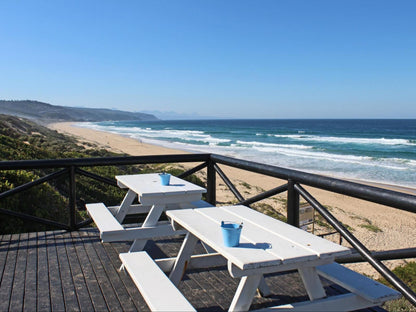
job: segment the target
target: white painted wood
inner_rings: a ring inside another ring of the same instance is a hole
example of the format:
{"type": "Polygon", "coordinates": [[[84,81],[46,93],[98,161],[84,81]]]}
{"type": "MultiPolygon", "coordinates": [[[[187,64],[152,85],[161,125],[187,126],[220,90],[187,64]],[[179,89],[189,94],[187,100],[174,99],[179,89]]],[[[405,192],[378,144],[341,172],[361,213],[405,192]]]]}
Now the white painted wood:
{"type": "MultiPolygon", "coordinates": [[[[260,213],[255,214],[251,219],[245,218],[245,214],[247,208],[241,209],[241,214],[239,215],[230,214],[227,210],[221,207],[215,210],[211,209],[200,211],[201,214],[213,220],[216,220],[220,224],[221,220],[233,221],[239,223],[243,222],[243,228],[240,241],[241,242],[240,247],[252,248],[254,252],[257,249],[262,249],[274,259],[280,259],[282,264],[293,262],[314,260],[318,258],[317,254],[307,249],[301,247],[286,239],[282,239],[281,235],[276,235],[276,233],[271,231],[272,227],[267,230],[262,226],[262,222],[270,217],[260,213]]],[[[276,227],[281,224],[275,224],[276,227]]]]}
{"type": "Polygon", "coordinates": [[[176,280],[180,280],[193,249],[197,238],[218,252],[228,260],[228,270],[233,277],[241,277],[240,284],[232,303],[230,310],[248,310],[256,289],[260,284],[263,274],[295,269],[299,271],[311,301],[278,307],[274,307],[269,310],[312,311],[336,311],[355,310],[381,304],[386,301],[400,297],[398,292],[333,262],[335,256],[347,254],[351,252],[348,248],[338,245],[286,224],[243,206],[233,206],[231,207],[208,207],[200,209],[187,209],[167,211],[167,215],[172,221],[191,233],[195,238],[192,244],[184,243],[178,258],[183,257],[181,266],[175,270],[176,280]],[[239,247],[224,247],[220,225],[222,221],[244,222],[239,247]],[[336,283],[350,291],[350,294],[327,298],[318,274],[336,283]]]}
{"type": "Polygon", "coordinates": [[[162,205],[154,204],[148,214],[142,226],[144,228],[149,226],[153,226],[156,224],[165,208],[165,205],[162,205]]]}
{"type": "MultiPolygon", "coordinates": [[[[257,266],[273,266],[281,264],[281,260],[274,255],[266,252],[265,250],[255,248],[250,242],[245,240],[243,233],[240,243],[245,244],[246,248],[225,247],[223,243],[223,239],[220,225],[220,221],[211,219],[197,212],[197,209],[185,209],[183,210],[177,210],[167,211],[167,215],[178,223],[187,230],[195,234],[202,241],[220,253],[226,258],[239,267],[243,269],[253,268],[257,266]]],[[[219,209],[217,208],[203,208],[200,210],[219,209]]]]}
{"type": "Polygon", "coordinates": [[[129,252],[135,252],[142,251],[144,248],[148,240],[146,239],[135,239],[132,244],[129,250],[129,252]]]}
{"type": "Polygon", "coordinates": [[[261,270],[269,266],[281,266],[293,263],[303,263],[307,261],[315,262],[315,260],[324,261],[325,257],[332,261],[335,256],[350,253],[349,249],[313,235],[243,206],[235,206],[230,210],[226,207],[207,208],[201,209],[167,211],[168,216],[180,223],[185,229],[192,232],[208,245],[222,254],[235,265],[243,270],[253,269],[257,268],[261,270]],[[223,221],[244,222],[239,247],[224,247],[220,224],[223,221]],[[305,245],[296,243],[296,238],[303,242],[311,242],[305,245]],[[287,232],[290,237],[285,237],[287,232]]]}
{"type": "MultiPolygon", "coordinates": [[[[141,227],[142,229],[155,226],[165,208],[165,205],[160,205],[154,204],[156,205],[153,205],[144,222],[141,227]]],[[[140,251],[143,250],[147,242],[147,239],[140,238],[136,238],[138,239],[135,239],[129,251],[130,252],[140,251]]]]}
{"type": "Polygon", "coordinates": [[[389,300],[397,299],[402,296],[399,292],[356,272],[336,263],[331,263],[331,264],[319,266],[317,268],[318,274],[350,291],[366,299],[374,305],[378,305],[389,300]]]}
{"type": "Polygon", "coordinates": [[[318,299],[325,298],[326,294],[319,277],[317,273],[317,271],[315,267],[299,267],[298,270],[304,284],[309,297],[311,301],[318,299]]]}
{"type": "MultiPolygon", "coordinates": [[[[137,214],[148,213],[150,210],[152,206],[153,205],[132,204],[128,209],[127,215],[133,214],[137,214]]],[[[120,206],[111,206],[107,208],[115,215],[119,209],[120,206]]]]}
{"type": "Polygon", "coordinates": [[[92,203],[90,204],[86,204],[86,207],[89,214],[94,221],[100,231],[100,234],[104,232],[119,231],[123,231],[124,229],[107,208],[103,203],[92,203]]]}
{"type": "MultiPolygon", "coordinates": [[[[146,205],[157,204],[164,204],[168,203],[173,204],[189,203],[195,201],[197,201],[201,199],[201,194],[180,194],[164,193],[166,194],[152,195],[153,196],[148,195],[144,195],[139,197],[139,199],[141,203],[146,205]]],[[[185,208],[192,208],[189,206],[185,208]]]]}
{"type": "Polygon", "coordinates": [[[175,177],[171,177],[171,185],[167,186],[162,186],[160,182],[158,174],[135,175],[117,176],[118,184],[121,188],[129,188],[120,206],[112,207],[109,209],[102,204],[89,204],[90,213],[100,231],[101,238],[103,242],[110,242],[128,240],[134,240],[129,252],[143,250],[148,239],[159,237],[168,236],[176,234],[180,235],[186,233],[183,231],[174,231],[170,225],[157,227],[157,224],[162,212],[168,209],[176,209],[194,207],[206,207],[211,205],[201,200],[201,194],[207,190],[193,184],[175,177]],[[121,225],[126,215],[136,213],[148,213],[146,219],[141,227],[126,229],[121,225]],[[137,195],[142,203],[138,205],[132,205],[137,195]]]}
{"type": "Polygon", "coordinates": [[[241,278],[240,282],[232,301],[230,306],[229,311],[248,311],[253,299],[259,284],[260,280],[262,276],[260,275],[253,275],[251,276],[245,276],[241,278]]]}
{"type": "MultiPolygon", "coordinates": [[[[180,209],[187,208],[194,208],[213,207],[212,205],[202,200],[198,200],[194,201],[185,203],[178,203],[166,204],[166,210],[180,209]]],[[[139,214],[148,213],[152,207],[154,205],[133,204],[135,205],[131,205],[128,209],[127,215],[134,214],[139,214]]],[[[106,208],[111,211],[114,216],[116,214],[120,207],[121,206],[111,206],[106,208]]]]}
{"type": "MultiPolygon", "coordinates": [[[[148,239],[159,237],[174,235],[181,235],[186,233],[186,231],[178,229],[177,230],[171,225],[171,231],[163,227],[163,232],[158,233],[156,232],[153,237],[149,236],[140,235],[139,230],[137,236],[130,248],[129,252],[134,252],[143,250],[146,244],[148,239]]],[[[154,204],[150,210],[145,220],[140,229],[144,231],[147,234],[145,229],[150,227],[151,228],[156,227],[158,221],[161,215],[166,209],[167,204],[154,204]]],[[[212,207],[213,206],[202,200],[198,200],[193,202],[183,204],[186,206],[212,207]]]]}
{"type": "Polygon", "coordinates": [[[265,280],[264,276],[262,276],[259,283],[258,290],[261,296],[263,297],[267,297],[271,295],[272,294],[268,285],[265,280]]]}
{"type": "Polygon", "coordinates": [[[310,251],[316,254],[321,258],[328,257],[334,257],[334,253],[338,256],[350,254],[352,250],[321,238],[310,233],[306,233],[300,229],[289,225],[288,224],[263,214],[260,214],[254,210],[240,205],[238,206],[233,206],[223,207],[221,208],[232,214],[240,217],[247,222],[255,223],[263,229],[281,237],[299,247],[310,251]]]}
{"type": "Polygon", "coordinates": [[[327,311],[336,312],[342,312],[353,311],[370,307],[375,306],[372,304],[360,297],[356,295],[351,293],[346,293],[348,294],[339,295],[313,301],[307,301],[284,305],[265,308],[263,309],[255,310],[253,311],[260,312],[317,312],[327,311]]]}
{"type": "MultiPolygon", "coordinates": [[[[226,259],[216,252],[215,254],[192,255],[187,265],[187,269],[194,269],[213,268],[227,265],[226,259]]],[[[154,261],[158,264],[162,271],[167,272],[171,272],[177,258],[173,257],[174,258],[168,258],[158,259],[154,261]]]]}
{"type": "MultiPolygon", "coordinates": [[[[296,270],[300,267],[300,263],[292,263],[283,265],[275,266],[271,266],[259,268],[242,270],[236,266],[230,261],[228,263],[228,271],[232,277],[237,278],[244,276],[251,275],[257,275],[260,270],[263,274],[272,273],[283,272],[285,271],[296,270]]],[[[328,259],[318,259],[316,260],[307,262],[307,266],[315,266],[332,263],[332,260],[328,259]]]]}
{"type": "Polygon", "coordinates": [[[128,272],[151,310],[154,311],[196,311],[183,295],[160,269],[157,265],[146,252],[137,252],[135,253],[124,253],[120,254],[120,258],[125,268],[128,272]]]}
{"type": "Polygon", "coordinates": [[[107,206],[107,209],[114,215],[116,215],[117,211],[118,211],[120,206],[107,206]]]}
{"type": "Polygon", "coordinates": [[[129,208],[133,202],[136,196],[136,194],[134,191],[130,190],[129,189],[123,200],[116,214],[116,218],[121,224],[129,210],[129,208]]]}
{"type": "MultiPolygon", "coordinates": [[[[165,186],[160,184],[160,179],[159,174],[146,174],[128,175],[116,176],[117,181],[119,186],[123,188],[128,188],[137,192],[140,198],[145,195],[149,196],[154,195],[172,194],[173,195],[178,194],[176,195],[197,194],[201,194],[207,191],[201,187],[184,180],[178,178],[174,176],[171,176],[170,185],[165,186]]],[[[143,202],[140,200],[141,204],[143,202]]]]}
{"type": "MultiPolygon", "coordinates": [[[[218,252],[228,260],[228,268],[231,275],[242,277],[229,311],[239,310],[238,311],[248,310],[256,290],[258,287],[268,292],[267,285],[263,278],[263,274],[291,269],[299,269],[309,296],[314,302],[326,296],[324,289],[314,267],[332,262],[335,256],[351,253],[349,249],[330,242],[243,206],[235,206],[231,207],[213,207],[209,208],[172,210],[166,212],[173,224],[177,224],[218,252]],[[240,240],[240,245],[236,247],[224,247],[221,226],[221,221],[232,221],[238,223],[244,222],[240,240]]],[[[175,274],[175,285],[179,281],[193,250],[195,241],[191,248],[184,247],[187,243],[183,244],[178,258],[183,258],[181,266],[174,268],[171,274],[175,274]]]]}
{"type": "Polygon", "coordinates": [[[101,233],[101,239],[105,242],[130,241],[134,241],[136,239],[151,239],[175,235],[182,235],[186,233],[186,231],[174,231],[170,224],[157,224],[151,227],[141,228],[143,227],[125,228],[120,231],[106,231],[101,233]]]}
{"type": "Polygon", "coordinates": [[[173,284],[177,286],[182,278],[184,274],[196,244],[198,242],[198,238],[192,234],[188,232],[182,245],[174,265],[169,277],[173,284]]]}

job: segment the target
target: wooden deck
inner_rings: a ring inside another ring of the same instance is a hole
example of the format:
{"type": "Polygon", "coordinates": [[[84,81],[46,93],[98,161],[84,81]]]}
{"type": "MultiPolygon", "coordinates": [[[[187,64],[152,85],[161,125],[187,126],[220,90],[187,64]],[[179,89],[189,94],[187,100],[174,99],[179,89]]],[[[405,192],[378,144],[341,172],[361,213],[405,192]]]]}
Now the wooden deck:
{"type": "MultiPolygon", "coordinates": [[[[101,243],[96,229],[90,228],[74,232],[58,231],[5,235],[0,236],[0,311],[148,311],[148,307],[127,273],[118,271],[121,264],[118,253],[128,251],[130,243],[101,243]]],[[[179,289],[198,311],[225,311],[230,304],[239,281],[231,278],[225,267],[220,269],[190,272],[179,285],[179,289]]],[[[273,294],[270,298],[256,297],[251,308],[253,309],[298,301],[306,300],[307,296],[299,276],[296,272],[265,276],[273,294]]],[[[179,250],[181,239],[173,238],[147,243],[146,250],[152,257],[157,258],[175,256],[179,250]]],[[[331,294],[343,292],[339,287],[325,283],[327,292],[331,294]]],[[[385,311],[379,308],[365,310],[367,311],[385,311]]]]}

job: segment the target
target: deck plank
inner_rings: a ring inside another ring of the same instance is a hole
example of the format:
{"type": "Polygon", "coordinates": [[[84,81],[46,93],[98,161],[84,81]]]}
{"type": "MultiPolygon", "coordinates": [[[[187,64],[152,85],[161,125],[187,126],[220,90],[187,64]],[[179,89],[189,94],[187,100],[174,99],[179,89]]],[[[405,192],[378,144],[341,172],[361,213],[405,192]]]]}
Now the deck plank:
{"type": "Polygon", "coordinates": [[[45,233],[45,238],[46,240],[48,257],[47,261],[48,265],[49,285],[50,298],[51,302],[51,307],[53,311],[60,311],[65,310],[63,290],[61,282],[63,277],[62,276],[59,263],[57,251],[57,243],[54,232],[49,231],[45,233]]]}
{"type": "Polygon", "coordinates": [[[81,311],[92,311],[93,307],[86,283],[85,276],[82,269],[83,263],[79,261],[79,259],[76,250],[76,245],[83,242],[73,241],[71,233],[67,233],[70,235],[65,235],[64,238],[65,247],[68,259],[69,266],[70,268],[76,296],[81,311]]]}
{"type": "Polygon", "coordinates": [[[115,311],[120,308],[122,312],[123,311],[129,311],[136,308],[130,299],[130,296],[126,294],[126,290],[124,289],[124,285],[120,277],[120,273],[117,271],[121,264],[116,267],[112,262],[104,246],[107,245],[97,242],[94,244],[97,254],[101,261],[104,270],[110,282],[112,294],[110,294],[116,298],[118,303],[117,307],[110,307],[110,311],[115,311]]]}
{"type": "MultiPolygon", "coordinates": [[[[119,276],[127,295],[129,296],[129,301],[134,305],[137,310],[142,311],[149,311],[149,310],[145,302],[136,286],[126,271],[118,271],[119,276]]],[[[103,245],[114,267],[119,270],[121,266],[121,262],[119,258],[119,252],[114,248],[115,246],[114,244],[107,243],[103,244],[103,245]]],[[[128,250],[128,245],[121,249],[125,252],[128,250]]]]}
{"type": "Polygon", "coordinates": [[[16,311],[20,311],[23,310],[24,295],[25,285],[25,277],[27,257],[27,252],[28,234],[24,233],[19,235],[19,241],[17,253],[16,264],[13,282],[10,303],[10,308],[16,311]]]}
{"type": "Polygon", "coordinates": [[[80,308],[76,294],[75,285],[73,279],[67,251],[65,245],[65,238],[64,236],[65,232],[57,232],[55,236],[58,257],[59,269],[61,276],[62,292],[63,290],[65,308],[70,310],[79,311],[80,308]]]}
{"type": "MultiPolygon", "coordinates": [[[[97,284],[100,288],[101,294],[106,306],[102,311],[107,311],[111,310],[111,306],[112,306],[121,310],[121,306],[113,303],[111,301],[117,300],[116,297],[111,295],[111,289],[110,282],[102,266],[101,261],[96,252],[94,245],[98,243],[97,241],[90,241],[89,244],[85,244],[85,248],[89,259],[90,259],[92,268],[94,273],[97,284]]],[[[88,239],[91,238],[87,235],[88,239]]]]}
{"type": "Polygon", "coordinates": [[[93,266],[93,262],[88,256],[85,245],[91,243],[88,235],[85,235],[84,231],[78,231],[72,233],[72,237],[76,239],[77,243],[75,248],[78,258],[79,262],[82,263],[81,269],[84,276],[88,293],[91,298],[92,305],[94,310],[99,311],[104,311],[108,310],[105,300],[103,296],[100,288],[97,282],[93,266]]]}
{"type": "MultiPolygon", "coordinates": [[[[49,287],[50,283],[49,278],[49,269],[47,243],[46,232],[38,232],[37,237],[36,246],[32,247],[37,249],[37,265],[36,269],[37,273],[37,282],[35,286],[37,290],[37,311],[50,311],[51,309],[50,291],[49,287]]],[[[28,271],[29,270],[35,271],[35,269],[28,267],[28,271]]]]}
{"type": "Polygon", "coordinates": [[[37,281],[37,270],[33,270],[32,268],[37,268],[37,233],[29,233],[28,235],[27,254],[27,258],[25,272],[25,278],[24,297],[23,306],[25,310],[28,307],[36,307],[37,303],[37,287],[36,289],[37,281]]]}
{"type": "Polygon", "coordinates": [[[0,254],[4,256],[2,257],[0,257],[0,286],[3,276],[4,270],[6,265],[7,253],[9,249],[10,246],[11,234],[7,234],[3,235],[0,235],[0,254]]]}
{"type": "Polygon", "coordinates": [[[5,256],[6,260],[0,286],[0,311],[8,311],[10,307],[12,290],[16,264],[18,247],[19,243],[19,234],[13,234],[10,238],[9,248],[7,250],[5,256]]]}

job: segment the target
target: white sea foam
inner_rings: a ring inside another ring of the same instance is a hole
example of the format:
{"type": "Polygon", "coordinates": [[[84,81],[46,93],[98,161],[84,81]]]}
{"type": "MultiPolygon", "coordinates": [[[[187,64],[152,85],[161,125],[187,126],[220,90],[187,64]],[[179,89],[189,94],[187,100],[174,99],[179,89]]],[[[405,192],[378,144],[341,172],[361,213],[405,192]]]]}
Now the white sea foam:
{"type": "MultiPolygon", "coordinates": [[[[366,155],[373,155],[373,149],[388,150],[397,149],[398,153],[401,151],[413,153],[416,143],[412,141],[403,139],[362,138],[324,136],[311,135],[300,132],[296,134],[280,135],[257,132],[246,140],[233,132],[229,136],[212,132],[208,133],[199,130],[165,129],[153,129],[147,126],[145,127],[103,126],[92,123],[82,125],[93,129],[111,132],[134,138],[149,143],[194,152],[201,152],[216,153],[253,161],[294,169],[317,173],[340,176],[340,177],[395,184],[399,180],[401,185],[416,186],[414,176],[416,176],[416,160],[397,157],[385,157],[381,152],[375,156],[366,156],[359,151],[355,153],[345,144],[360,144],[360,149],[370,151],[366,155]],[[325,146],[337,146],[332,151],[325,146]],[[268,142],[262,142],[267,137],[268,142]],[[370,145],[366,149],[365,145],[370,145]]],[[[391,152],[390,156],[397,155],[391,152]]]]}
{"type": "Polygon", "coordinates": [[[259,147],[278,148],[283,148],[302,149],[311,149],[314,147],[310,146],[293,144],[282,144],[272,143],[253,141],[247,141],[237,140],[236,143],[247,147],[259,147]]]}
{"type": "Polygon", "coordinates": [[[92,128],[98,130],[106,131],[114,133],[132,137],[137,139],[141,138],[166,139],[178,139],[186,141],[194,141],[206,143],[213,145],[217,144],[230,142],[230,140],[228,139],[215,138],[210,135],[198,130],[182,130],[170,129],[154,130],[150,128],[132,127],[108,126],[102,126],[94,124],[88,124],[87,127],[92,128]]]}
{"type": "Polygon", "coordinates": [[[403,139],[397,139],[375,138],[364,138],[342,137],[321,136],[309,135],[301,135],[297,134],[295,135],[274,135],[275,137],[280,138],[286,138],[305,141],[328,142],[338,143],[353,144],[370,144],[393,145],[411,145],[415,147],[416,143],[411,140],[403,139]]]}

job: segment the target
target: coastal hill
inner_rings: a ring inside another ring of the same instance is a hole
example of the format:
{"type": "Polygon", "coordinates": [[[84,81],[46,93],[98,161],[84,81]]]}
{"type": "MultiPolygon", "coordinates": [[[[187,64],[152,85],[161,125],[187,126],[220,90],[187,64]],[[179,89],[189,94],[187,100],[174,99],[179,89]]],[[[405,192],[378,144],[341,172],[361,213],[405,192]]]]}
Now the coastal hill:
{"type": "Polygon", "coordinates": [[[29,100],[0,100],[0,114],[16,116],[39,121],[45,123],[59,121],[77,121],[81,122],[88,121],[94,122],[101,121],[124,120],[141,120],[145,121],[154,120],[159,120],[154,115],[143,113],[122,111],[118,110],[106,109],[89,108],[73,107],[57,106],[41,102],[29,100]]]}

